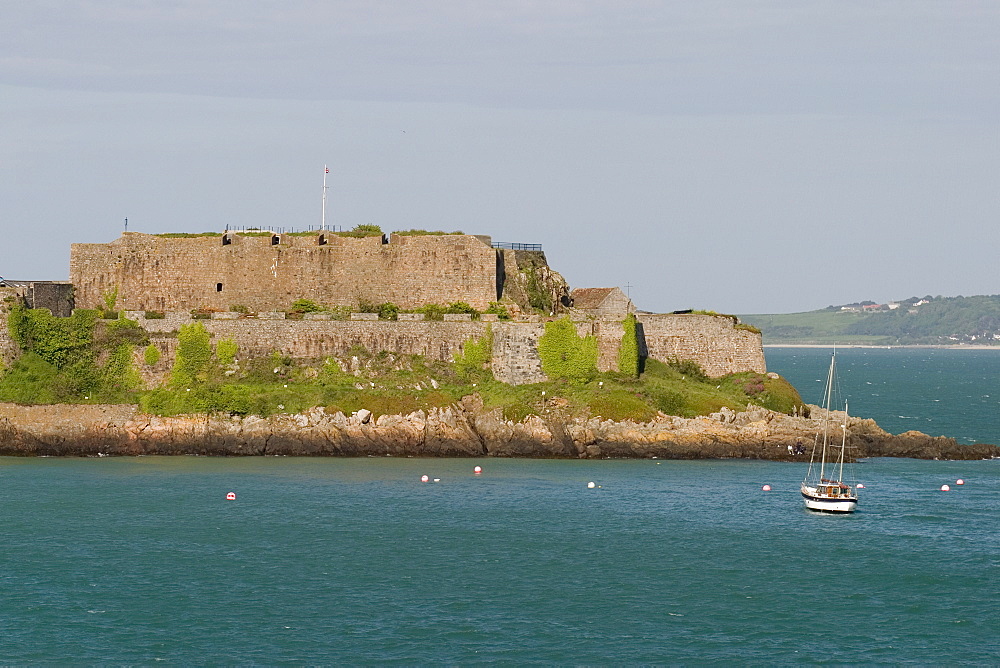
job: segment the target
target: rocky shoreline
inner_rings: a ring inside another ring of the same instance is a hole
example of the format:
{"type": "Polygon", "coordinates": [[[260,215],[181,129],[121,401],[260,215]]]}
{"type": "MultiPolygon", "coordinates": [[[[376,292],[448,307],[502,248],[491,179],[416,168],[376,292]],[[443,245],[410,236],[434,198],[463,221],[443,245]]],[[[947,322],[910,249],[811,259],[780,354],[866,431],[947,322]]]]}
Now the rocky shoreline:
{"type": "MultiPolygon", "coordinates": [[[[554,412],[515,423],[504,419],[500,412],[484,410],[477,396],[470,396],[453,406],[405,415],[384,415],[375,419],[367,410],[349,416],[316,408],[301,414],[272,416],[268,418],[207,415],[161,417],[144,414],[132,405],[52,405],[28,406],[0,403],[0,455],[26,456],[185,455],[239,456],[384,456],[445,457],[612,458],[703,459],[736,458],[794,461],[805,457],[789,453],[789,446],[810,445],[820,426],[821,409],[813,407],[811,418],[793,417],[759,408],[737,413],[727,410],[706,417],[686,418],[661,416],[648,423],[572,418],[554,412]]],[[[892,436],[870,419],[850,418],[847,438],[855,457],[906,457],[926,459],[982,459],[1000,457],[1000,447],[986,444],[960,445],[954,439],[911,432],[892,436]]]]}

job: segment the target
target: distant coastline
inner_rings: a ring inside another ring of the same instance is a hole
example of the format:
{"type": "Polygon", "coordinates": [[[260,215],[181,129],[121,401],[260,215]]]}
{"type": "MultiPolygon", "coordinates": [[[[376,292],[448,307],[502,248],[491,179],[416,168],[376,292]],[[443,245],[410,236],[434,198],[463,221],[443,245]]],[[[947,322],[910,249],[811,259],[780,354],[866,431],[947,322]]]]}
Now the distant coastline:
{"type": "Polygon", "coordinates": [[[826,348],[889,349],[896,348],[919,349],[975,350],[993,350],[1000,351],[1000,345],[979,345],[971,344],[965,345],[919,344],[882,345],[870,344],[827,344],[815,343],[811,344],[795,343],[764,343],[763,348],[826,348]]]}

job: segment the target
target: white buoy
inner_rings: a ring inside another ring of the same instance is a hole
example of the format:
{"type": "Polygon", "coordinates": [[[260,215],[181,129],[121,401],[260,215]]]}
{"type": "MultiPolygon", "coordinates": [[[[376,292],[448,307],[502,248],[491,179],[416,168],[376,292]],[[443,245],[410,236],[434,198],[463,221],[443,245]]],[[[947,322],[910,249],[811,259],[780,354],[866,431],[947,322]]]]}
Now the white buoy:
{"type": "Polygon", "coordinates": [[[766,484],[762,486],[762,491],[771,491],[771,486],[768,484],[766,484]]]}
{"type": "Polygon", "coordinates": [[[950,486],[946,484],[944,485],[942,485],[940,489],[942,491],[950,491],[950,486]]]}
{"type": "Polygon", "coordinates": [[[862,484],[860,483],[856,485],[857,490],[858,489],[863,489],[866,487],[862,484]]]}
{"type": "Polygon", "coordinates": [[[428,475],[422,475],[420,479],[422,483],[423,482],[429,482],[430,479],[428,475]]]}
{"type": "Polygon", "coordinates": [[[234,492],[231,492],[227,493],[226,498],[228,500],[236,500],[236,495],[234,492]]]}
{"type": "Polygon", "coordinates": [[[482,467],[477,465],[477,466],[474,467],[474,474],[479,475],[482,473],[482,467]]]}
{"type": "Polygon", "coordinates": [[[433,482],[437,483],[441,481],[441,479],[439,478],[435,478],[434,477],[433,482]]]}
{"type": "Polygon", "coordinates": [[[963,479],[960,479],[956,480],[956,485],[964,485],[964,481],[963,479]]]}
{"type": "Polygon", "coordinates": [[[588,482],[587,487],[590,489],[592,489],[596,487],[596,486],[595,482],[591,481],[592,482],[588,482]]]}

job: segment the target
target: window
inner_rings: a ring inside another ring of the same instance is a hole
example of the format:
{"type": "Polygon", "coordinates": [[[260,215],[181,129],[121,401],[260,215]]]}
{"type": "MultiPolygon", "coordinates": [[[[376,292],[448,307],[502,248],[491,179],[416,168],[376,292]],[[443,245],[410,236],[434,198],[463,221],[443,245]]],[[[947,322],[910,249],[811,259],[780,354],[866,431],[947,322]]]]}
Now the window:
{"type": "Polygon", "coordinates": [[[222,284],[221,282],[216,284],[216,290],[217,292],[221,292],[223,289],[223,282],[222,284]]]}
{"type": "Polygon", "coordinates": [[[222,236],[222,246],[229,245],[233,242],[232,241],[231,236],[227,233],[222,236]]]}
{"type": "Polygon", "coordinates": [[[327,240],[325,234],[320,234],[318,237],[318,245],[327,245],[327,240]]]}
{"type": "Polygon", "coordinates": [[[279,235],[272,235],[271,240],[271,245],[277,245],[280,243],[280,239],[279,235]]]}

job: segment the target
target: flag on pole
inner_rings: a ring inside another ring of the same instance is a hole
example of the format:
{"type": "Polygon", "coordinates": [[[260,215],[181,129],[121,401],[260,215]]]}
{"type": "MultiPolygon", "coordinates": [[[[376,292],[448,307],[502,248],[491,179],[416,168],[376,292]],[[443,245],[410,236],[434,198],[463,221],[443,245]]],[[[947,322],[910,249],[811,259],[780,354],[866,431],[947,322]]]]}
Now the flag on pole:
{"type": "Polygon", "coordinates": [[[327,168],[325,168],[325,173],[329,173],[329,169],[327,168]]]}

